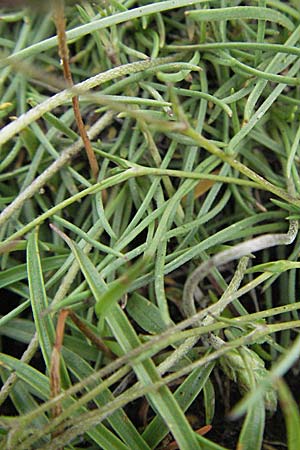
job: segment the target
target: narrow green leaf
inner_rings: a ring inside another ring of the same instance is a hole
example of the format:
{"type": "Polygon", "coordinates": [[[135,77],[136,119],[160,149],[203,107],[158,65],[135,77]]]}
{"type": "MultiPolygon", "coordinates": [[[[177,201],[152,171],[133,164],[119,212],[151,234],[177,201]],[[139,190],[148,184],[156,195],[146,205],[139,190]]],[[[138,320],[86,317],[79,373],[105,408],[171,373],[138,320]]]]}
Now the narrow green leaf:
{"type": "Polygon", "coordinates": [[[205,413],[206,419],[206,423],[209,424],[211,423],[214,417],[215,411],[215,404],[216,400],[215,396],[215,392],[213,384],[210,378],[208,378],[203,388],[204,397],[205,413]]]}
{"type": "Polygon", "coordinates": [[[31,320],[23,319],[11,319],[8,324],[1,325],[0,321],[0,335],[3,335],[24,343],[28,344],[31,340],[34,334],[35,330],[34,324],[31,320]]]}
{"type": "Polygon", "coordinates": [[[141,295],[135,292],[130,296],[126,308],[126,310],[129,314],[143,330],[144,330],[148,333],[157,334],[162,332],[167,328],[161,316],[160,310],[154,304],[147,300],[141,295]]]}
{"type": "MultiPolygon", "coordinates": [[[[27,277],[27,264],[20,264],[20,265],[12,267],[2,271],[0,274],[0,288],[10,285],[27,277]]],[[[42,268],[43,272],[54,270],[58,269],[65,262],[66,258],[65,256],[53,256],[51,257],[47,257],[43,259],[43,266],[42,268]]]]}
{"type": "Polygon", "coordinates": [[[277,199],[272,199],[274,198],[270,199],[272,202],[273,203],[281,208],[290,212],[291,213],[299,214],[299,208],[292,204],[288,204],[285,202],[281,201],[277,199]]]}
{"type": "Polygon", "coordinates": [[[49,378],[45,375],[40,372],[36,369],[13,357],[2,353],[0,353],[0,362],[2,366],[11,371],[15,371],[20,379],[22,379],[27,385],[30,392],[31,392],[39,398],[43,400],[48,399],[50,394],[49,383],[49,378]]]}
{"type": "Polygon", "coordinates": [[[246,6],[235,6],[237,7],[232,7],[209,9],[203,9],[199,10],[187,11],[186,14],[192,18],[198,21],[221,21],[225,20],[246,19],[256,20],[254,19],[266,20],[276,22],[285,27],[292,32],[294,30],[294,26],[292,22],[286,16],[271,8],[246,6]]]}
{"type": "Polygon", "coordinates": [[[300,420],[299,405],[292,395],[292,393],[283,379],[278,379],[278,388],[279,398],[286,425],[288,450],[298,450],[300,443],[300,420]]]}
{"type": "Polygon", "coordinates": [[[222,446],[211,441],[205,437],[198,434],[197,435],[198,445],[202,446],[200,448],[204,450],[228,450],[228,448],[222,446]]]}
{"type": "Polygon", "coordinates": [[[246,273],[264,272],[281,273],[287,270],[295,269],[300,267],[300,263],[295,261],[281,260],[277,260],[279,261],[275,261],[261,264],[255,266],[248,269],[247,269],[246,273]]]}
{"type": "Polygon", "coordinates": [[[38,229],[36,228],[30,235],[28,240],[27,255],[27,268],[29,284],[30,297],[32,309],[40,346],[46,365],[49,369],[53,345],[55,340],[55,332],[52,320],[49,314],[45,314],[45,311],[48,307],[48,301],[45,288],[39,251],[38,242],[38,229]]]}
{"type": "Polygon", "coordinates": [[[257,400],[257,402],[250,407],[244,422],[239,438],[237,446],[237,450],[261,450],[262,446],[263,435],[265,424],[265,406],[262,398],[257,400]]]}

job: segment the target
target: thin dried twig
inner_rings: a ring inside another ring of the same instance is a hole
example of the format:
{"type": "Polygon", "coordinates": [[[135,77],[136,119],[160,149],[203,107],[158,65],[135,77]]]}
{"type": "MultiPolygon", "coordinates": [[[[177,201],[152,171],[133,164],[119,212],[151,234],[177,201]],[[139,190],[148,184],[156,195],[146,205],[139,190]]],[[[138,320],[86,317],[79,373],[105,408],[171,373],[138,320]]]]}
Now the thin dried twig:
{"type": "MultiPolygon", "coordinates": [[[[65,25],[64,4],[64,0],[53,0],[53,6],[54,16],[57,32],[59,51],[59,55],[61,59],[65,79],[68,87],[72,87],[74,85],[69,62],[69,52],[67,42],[65,25]]],[[[93,178],[96,179],[99,171],[98,163],[89,138],[81,115],[78,96],[76,95],[72,98],[72,102],[75,118],[80,135],[84,143],[93,178]]]]}

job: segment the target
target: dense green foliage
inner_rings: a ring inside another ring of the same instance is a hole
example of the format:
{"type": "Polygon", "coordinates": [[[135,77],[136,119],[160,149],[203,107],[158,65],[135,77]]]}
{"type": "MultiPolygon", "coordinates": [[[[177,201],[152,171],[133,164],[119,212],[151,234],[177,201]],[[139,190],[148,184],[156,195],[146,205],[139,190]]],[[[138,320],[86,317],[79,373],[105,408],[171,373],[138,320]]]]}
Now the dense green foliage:
{"type": "Polygon", "coordinates": [[[298,401],[287,385],[300,353],[298,278],[300,240],[297,236],[300,201],[299,153],[300,57],[300,9],[298,0],[284,2],[277,0],[169,0],[165,1],[101,0],[66,3],[67,36],[75,88],[67,90],[63,79],[52,12],[29,8],[3,9],[0,14],[0,85],[1,157],[0,166],[1,336],[0,373],[2,380],[0,430],[1,448],[13,450],[79,448],[114,450],[173,449],[176,443],[181,450],[238,448],[253,450],[264,448],[264,440],[280,442],[292,450],[300,448],[300,417],[298,401]],[[75,123],[71,97],[79,94],[81,112],[100,166],[98,180],[93,179],[75,123]],[[61,394],[57,396],[53,383],[59,348],[56,335],[64,337],[60,361],[61,394]],[[64,309],[71,309],[63,332],[59,325],[64,309]],[[275,417],[285,417],[280,437],[276,431],[275,417]]]}

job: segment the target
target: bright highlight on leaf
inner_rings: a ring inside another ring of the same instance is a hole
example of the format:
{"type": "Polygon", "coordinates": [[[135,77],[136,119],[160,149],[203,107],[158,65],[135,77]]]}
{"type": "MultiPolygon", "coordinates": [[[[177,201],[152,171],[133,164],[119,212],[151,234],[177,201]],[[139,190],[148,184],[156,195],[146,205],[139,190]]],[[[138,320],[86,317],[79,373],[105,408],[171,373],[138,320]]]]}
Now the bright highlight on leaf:
{"type": "Polygon", "coordinates": [[[134,280],[144,272],[147,265],[147,259],[141,259],[135,263],[119,278],[107,286],[107,291],[98,299],[95,307],[95,311],[98,316],[105,316],[110,309],[119,301],[122,299],[123,295],[127,293],[130,286],[134,280]]]}

